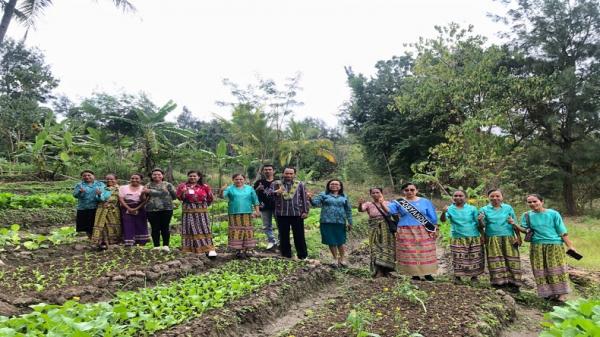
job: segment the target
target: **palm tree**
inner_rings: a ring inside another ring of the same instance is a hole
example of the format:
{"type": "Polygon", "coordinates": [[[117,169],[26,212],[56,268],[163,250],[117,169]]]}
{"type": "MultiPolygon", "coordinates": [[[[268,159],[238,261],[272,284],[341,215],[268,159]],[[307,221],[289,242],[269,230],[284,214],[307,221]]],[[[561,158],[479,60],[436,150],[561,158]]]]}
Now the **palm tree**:
{"type": "MultiPolygon", "coordinates": [[[[16,16],[17,19],[24,24],[27,29],[34,27],[36,19],[42,15],[44,10],[52,5],[53,0],[23,0],[17,9],[17,0],[0,0],[0,5],[4,10],[2,18],[0,22],[0,45],[2,45],[11,20],[16,16]]],[[[125,12],[130,11],[134,12],[136,9],[129,1],[123,0],[112,0],[115,6],[125,12]]]]}
{"type": "Polygon", "coordinates": [[[193,136],[193,132],[178,128],[175,123],[165,121],[165,117],[178,106],[172,101],[168,101],[164,106],[157,108],[146,98],[142,96],[140,108],[136,109],[135,115],[130,118],[116,117],[113,118],[130,124],[134,127],[136,136],[136,142],[140,148],[142,153],[142,166],[146,174],[154,168],[158,157],[161,153],[165,154],[167,149],[173,149],[174,147],[168,136],[178,136],[187,139],[193,136]]]}

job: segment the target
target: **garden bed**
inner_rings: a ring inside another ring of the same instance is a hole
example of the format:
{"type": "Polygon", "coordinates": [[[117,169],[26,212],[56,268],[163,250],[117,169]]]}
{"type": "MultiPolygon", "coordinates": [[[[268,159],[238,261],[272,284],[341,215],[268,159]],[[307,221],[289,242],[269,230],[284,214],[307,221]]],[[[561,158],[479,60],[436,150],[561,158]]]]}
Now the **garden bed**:
{"type": "Polygon", "coordinates": [[[0,308],[4,308],[0,315],[11,315],[30,311],[29,305],[42,302],[47,303],[60,304],[72,298],[79,298],[83,303],[109,299],[118,291],[137,289],[176,279],[189,273],[197,273],[219,265],[230,259],[222,258],[212,261],[200,255],[148,250],[149,249],[119,247],[109,251],[94,253],[85,252],[79,255],[57,258],[41,263],[12,266],[3,269],[0,280],[0,308]]]}

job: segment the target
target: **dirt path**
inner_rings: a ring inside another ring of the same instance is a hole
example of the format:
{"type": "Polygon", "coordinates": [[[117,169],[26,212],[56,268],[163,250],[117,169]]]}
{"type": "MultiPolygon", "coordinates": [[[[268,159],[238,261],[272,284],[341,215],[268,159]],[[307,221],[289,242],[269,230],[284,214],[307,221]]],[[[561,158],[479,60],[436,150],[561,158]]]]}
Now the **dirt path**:
{"type": "Polygon", "coordinates": [[[542,321],[543,317],[542,313],[537,309],[528,308],[518,305],[517,310],[516,320],[501,333],[499,337],[537,337],[541,331],[540,322],[542,321]]]}
{"type": "Polygon", "coordinates": [[[331,299],[341,296],[345,287],[350,285],[352,282],[341,281],[343,282],[335,282],[323,288],[318,292],[311,293],[310,296],[300,302],[296,303],[282,316],[278,317],[268,324],[263,325],[253,333],[244,335],[247,337],[276,337],[281,335],[301,321],[312,314],[312,309],[319,307],[331,299]]]}

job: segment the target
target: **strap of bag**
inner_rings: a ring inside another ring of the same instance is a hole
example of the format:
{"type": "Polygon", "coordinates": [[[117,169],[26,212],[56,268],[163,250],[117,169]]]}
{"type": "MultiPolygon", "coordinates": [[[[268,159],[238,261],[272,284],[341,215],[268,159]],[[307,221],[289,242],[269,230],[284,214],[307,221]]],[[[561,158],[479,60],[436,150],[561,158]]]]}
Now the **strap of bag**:
{"type": "Polygon", "coordinates": [[[424,226],[427,231],[432,232],[436,232],[436,226],[425,216],[415,207],[406,200],[401,198],[394,201],[399,204],[402,208],[412,216],[423,226],[424,226]]]}
{"type": "Polygon", "coordinates": [[[388,214],[378,207],[377,204],[373,203],[372,203],[377,209],[383,217],[385,217],[389,215],[390,214],[388,214]]]}

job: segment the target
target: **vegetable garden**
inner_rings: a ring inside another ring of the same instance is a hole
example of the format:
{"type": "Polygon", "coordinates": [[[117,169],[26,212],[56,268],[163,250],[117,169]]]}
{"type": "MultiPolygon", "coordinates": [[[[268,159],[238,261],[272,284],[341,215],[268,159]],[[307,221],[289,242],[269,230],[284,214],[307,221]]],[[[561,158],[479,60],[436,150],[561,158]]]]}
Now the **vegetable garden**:
{"type": "MultiPolygon", "coordinates": [[[[305,261],[282,259],[274,252],[265,250],[266,239],[256,219],[256,236],[261,243],[255,258],[236,260],[226,250],[227,236],[226,203],[218,200],[211,208],[212,229],[219,256],[216,260],[209,260],[203,255],[185,254],[176,249],[182,244],[177,229],[181,214],[179,209],[174,213],[171,252],[152,250],[151,246],[130,248],[117,246],[105,251],[98,251],[88,245],[86,239],[76,235],[72,226],[56,223],[20,226],[16,218],[0,226],[0,258],[4,263],[0,271],[0,336],[280,336],[284,337],[317,336],[499,336],[524,307],[539,307],[548,313],[543,324],[538,323],[543,336],[597,336],[600,317],[600,304],[597,300],[579,299],[559,308],[539,302],[530,288],[515,298],[501,291],[494,291],[485,280],[478,285],[452,284],[449,276],[439,275],[434,282],[414,282],[400,276],[372,279],[368,271],[367,223],[363,217],[355,212],[355,225],[351,233],[349,269],[334,269],[327,264],[319,233],[319,209],[312,210],[305,224],[310,259],[305,261]]],[[[31,213],[60,210],[73,212],[73,202],[65,191],[42,194],[35,188],[18,193],[4,192],[0,193],[0,211],[24,209],[31,213]]],[[[441,226],[440,249],[447,245],[447,226],[441,226]]],[[[591,296],[597,295],[598,284],[593,281],[585,288],[591,296]]],[[[447,256],[441,255],[441,265],[448,264],[447,256]]]]}

